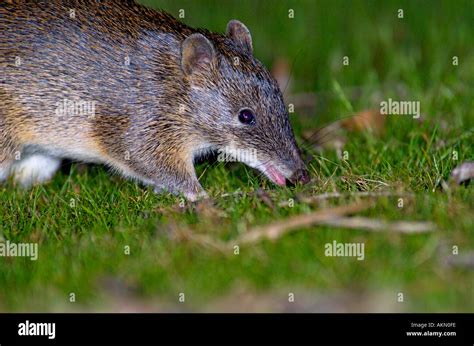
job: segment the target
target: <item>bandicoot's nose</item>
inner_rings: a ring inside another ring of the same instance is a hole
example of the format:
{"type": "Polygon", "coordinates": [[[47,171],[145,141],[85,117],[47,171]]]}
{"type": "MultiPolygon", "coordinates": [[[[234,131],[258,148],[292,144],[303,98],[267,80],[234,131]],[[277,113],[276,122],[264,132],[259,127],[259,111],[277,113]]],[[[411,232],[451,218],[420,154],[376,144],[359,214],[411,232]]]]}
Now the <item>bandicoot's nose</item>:
{"type": "Polygon", "coordinates": [[[293,183],[295,184],[298,183],[305,184],[309,183],[310,179],[308,171],[305,169],[299,169],[295,171],[289,180],[293,183]]]}

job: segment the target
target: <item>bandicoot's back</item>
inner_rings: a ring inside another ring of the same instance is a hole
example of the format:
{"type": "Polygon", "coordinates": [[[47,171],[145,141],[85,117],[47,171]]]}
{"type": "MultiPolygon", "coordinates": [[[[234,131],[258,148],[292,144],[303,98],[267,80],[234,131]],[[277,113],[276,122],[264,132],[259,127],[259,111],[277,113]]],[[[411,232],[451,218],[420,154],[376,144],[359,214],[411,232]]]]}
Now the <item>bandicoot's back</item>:
{"type": "Polygon", "coordinates": [[[49,145],[56,143],[59,136],[64,141],[70,141],[72,154],[77,155],[79,140],[86,147],[80,155],[93,156],[100,154],[101,146],[95,133],[111,132],[115,135],[128,129],[128,122],[144,120],[148,114],[156,114],[156,104],[164,103],[180,89],[174,76],[179,65],[174,66],[166,61],[179,60],[180,50],[163,40],[159,46],[151,43],[143,34],[152,23],[154,35],[162,27],[167,30],[166,35],[184,36],[191,31],[167,14],[156,12],[150,13],[144,8],[122,2],[68,1],[47,1],[33,5],[25,1],[12,7],[2,3],[0,10],[0,27],[2,34],[0,49],[0,64],[3,78],[0,99],[4,113],[15,114],[1,129],[8,132],[14,131],[24,142],[49,145]],[[150,66],[153,62],[154,75],[150,75],[150,66]],[[159,78],[163,83],[157,84],[155,78],[159,78]],[[146,19],[153,14],[151,22],[146,19]],[[27,125],[29,130],[22,131],[27,125]]]}

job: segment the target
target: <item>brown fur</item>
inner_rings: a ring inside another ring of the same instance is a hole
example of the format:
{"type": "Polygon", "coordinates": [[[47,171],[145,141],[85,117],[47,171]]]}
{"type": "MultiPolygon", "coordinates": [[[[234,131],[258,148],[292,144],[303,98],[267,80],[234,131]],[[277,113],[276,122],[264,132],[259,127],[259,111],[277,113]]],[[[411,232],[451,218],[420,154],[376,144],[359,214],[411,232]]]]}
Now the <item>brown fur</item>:
{"type": "Polygon", "coordinates": [[[194,172],[193,161],[200,153],[230,146],[257,149],[261,164],[270,162],[288,178],[304,172],[280,91],[265,67],[253,57],[250,32],[237,21],[229,24],[227,36],[188,27],[167,13],[154,11],[130,1],[54,0],[50,1],[32,1],[0,2],[0,66],[2,78],[0,88],[0,172],[9,172],[15,164],[15,153],[21,153],[22,158],[37,153],[52,157],[104,163],[125,175],[161,190],[184,194],[192,200],[204,194],[194,172]],[[64,100],[96,102],[94,115],[56,115],[57,106],[64,100]],[[242,125],[236,120],[240,108],[253,108],[257,118],[257,126],[242,125]],[[195,39],[187,52],[185,41],[191,35],[195,39]],[[14,65],[18,56],[21,60],[20,66],[14,65]],[[75,10],[75,17],[71,19],[71,10],[75,10]],[[240,64],[233,65],[237,57],[240,64]]]}

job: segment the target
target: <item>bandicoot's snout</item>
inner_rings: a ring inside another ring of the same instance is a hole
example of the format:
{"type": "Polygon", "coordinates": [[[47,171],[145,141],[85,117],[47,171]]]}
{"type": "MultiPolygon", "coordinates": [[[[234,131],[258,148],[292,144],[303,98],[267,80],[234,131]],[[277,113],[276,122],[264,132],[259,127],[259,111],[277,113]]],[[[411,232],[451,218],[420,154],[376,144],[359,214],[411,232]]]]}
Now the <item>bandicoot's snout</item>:
{"type": "Polygon", "coordinates": [[[310,182],[310,179],[309,174],[307,170],[302,168],[303,169],[297,169],[292,175],[289,179],[293,184],[299,183],[304,184],[306,184],[310,182]]]}

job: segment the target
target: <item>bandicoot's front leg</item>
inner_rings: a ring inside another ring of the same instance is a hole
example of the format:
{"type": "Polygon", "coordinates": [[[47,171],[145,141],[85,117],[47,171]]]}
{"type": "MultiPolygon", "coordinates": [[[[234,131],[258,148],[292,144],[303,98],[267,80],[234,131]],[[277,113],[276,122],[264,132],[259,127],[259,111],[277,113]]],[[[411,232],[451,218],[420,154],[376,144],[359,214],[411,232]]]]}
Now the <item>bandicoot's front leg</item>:
{"type": "Polygon", "coordinates": [[[187,200],[192,201],[208,197],[207,193],[203,189],[197,178],[192,161],[186,162],[183,160],[175,160],[171,161],[161,162],[154,167],[158,171],[155,177],[152,179],[155,193],[169,192],[178,195],[183,195],[187,200]]]}
{"type": "Polygon", "coordinates": [[[191,179],[186,181],[182,181],[178,183],[165,185],[161,183],[157,183],[154,187],[154,193],[160,194],[166,192],[170,192],[176,195],[182,195],[189,201],[193,202],[204,198],[208,198],[208,194],[205,191],[200,184],[197,179],[191,179]]]}

